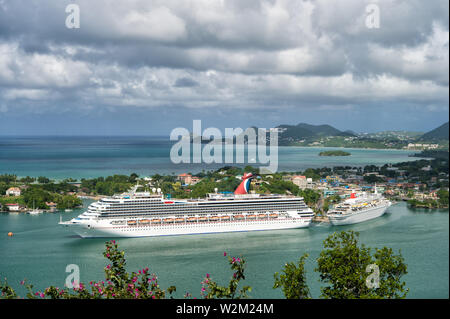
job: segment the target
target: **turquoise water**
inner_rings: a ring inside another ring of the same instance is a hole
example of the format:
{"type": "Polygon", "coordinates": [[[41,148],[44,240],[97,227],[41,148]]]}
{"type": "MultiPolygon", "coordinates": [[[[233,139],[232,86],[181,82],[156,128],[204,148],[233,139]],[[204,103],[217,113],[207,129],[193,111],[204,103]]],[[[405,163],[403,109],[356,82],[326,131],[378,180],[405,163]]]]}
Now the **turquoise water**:
{"type": "MultiPolygon", "coordinates": [[[[281,270],[285,262],[296,261],[305,251],[311,255],[307,262],[308,279],[314,298],[320,295],[318,276],[313,270],[324,239],[333,231],[351,229],[361,232],[361,241],[371,247],[388,246],[401,251],[408,265],[407,285],[411,290],[409,298],[449,298],[449,252],[448,211],[409,210],[403,202],[390,208],[388,214],[375,220],[356,225],[337,228],[321,225],[307,229],[276,231],[127,239],[119,239],[120,248],[126,251],[129,271],[140,269],[147,266],[158,275],[162,286],[176,285],[178,298],[188,291],[195,296],[200,297],[201,282],[206,273],[212,274],[213,278],[223,283],[229,279],[230,273],[224,251],[234,255],[244,255],[247,260],[247,284],[253,287],[251,296],[257,298],[282,298],[281,290],[272,290],[274,273],[281,270]]],[[[200,171],[219,168],[225,164],[206,165],[202,164],[192,164],[174,165],[169,158],[171,144],[165,138],[125,137],[67,138],[0,138],[0,174],[6,173],[21,176],[47,176],[55,179],[92,177],[136,173],[143,175],[200,171]]],[[[57,225],[61,214],[65,221],[79,214],[83,210],[75,210],[69,213],[42,214],[38,216],[18,214],[0,214],[0,277],[7,277],[9,282],[23,293],[18,283],[25,278],[41,289],[52,284],[62,287],[68,274],[64,271],[68,264],[79,264],[82,282],[102,279],[106,262],[102,255],[105,239],[92,239],[84,240],[72,235],[68,229],[57,225]],[[13,238],[6,235],[11,231],[15,233],[13,238]]],[[[379,165],[418,159],[407,156],[413,152],[394,150],[374,150],[346,149],[353,155],[348,157],[318,157],[318,153],[325,148],[279,147],[279,171],[295,171],[316,167],[379,165]]]]}
{"type": "MultiPolygon", "coordinates": [[[[165,174],[188,172],[196,173],[202,170],[217,169],[229,164],[173,164],[169,159],[171,144],[167,138],[159,137],[41,137],[37,138],[25,137],[0,137],[0,174],[15,174],[20,177],[29,176],[45,176],[56,179],[62,179],[70,177],[78,179],[119,174],[130,174],[134,172],[142,176],[148,176],[156,173],[165,174]]],[[[371,164],[380,165],[405,161],[417,160],[417,158],[407,156],[415,152],[400,150],[381,150],[347,149],[352,155],[344,157],[322,157],[317,155],[326,148],[292,147],[279,147],[278,155],[279,159],[279,166],[278,171],[297,171],[309,168],[340,166],[362,166],[371,164]]],[[[338,148],[327,148],[329,150],[338,148]]],[[[248,165],[245,163],[240,166],[248,165]]]]}
{"type": "MultiPolygon", "coordinates": [[[[331,227],[324,224],[305,229],[257,232],[180,236],[149,238],[134,238],[118,239],[119,247],[125,250],[129,271],[138,270],[147,266],[158,275],[162,286],[177,285],[177,298],[187,291],[200,298],[201,281],[207,272],[224,285],[231,275],[224,252],[233,255],[243,255],[247,261],[247,277],[245,284],[252,286],[251,298],[282,298],[281,290],[272,290],[274,273],[281,270],[285,262],[295,261],[305,252],[310,254],[307,264],[307,275],[313,296],[317,298],[320,294],[318,276],[313,270],[316,266],[315,260],[321,251],[323,240],[334,231],[351,229],[360,232],[360,241],[370,247],[391,246],[397,253],[400,248],[408,267],[408,273],[404,278],[410,291],[408,298],[449,298],[449,219],[448,210],[436,210],[432,211],[408,209],[403,202],[389,208],[388,213],[377,219],[360,224],[340,227],[331,227]]],[[[105,239],[81,239],[72,235],[68,229],[57,225],[61,214],[65,220],[79,214],[79,210],[67,213],[44,214],[36,216],[13,214],[0,214],[0,276],[8,278],[9,283],[20,289],[19,281],[26,278],[39,289],[52,284],[63,287],[66,276],[65,269],[68,264],[76,264],[80,266],[81,282],[103,279],[103,271],[106,261],[102,255],[105,239]],[[9,230],[15,233],[14,237],[6,237],[9,230]]]]}

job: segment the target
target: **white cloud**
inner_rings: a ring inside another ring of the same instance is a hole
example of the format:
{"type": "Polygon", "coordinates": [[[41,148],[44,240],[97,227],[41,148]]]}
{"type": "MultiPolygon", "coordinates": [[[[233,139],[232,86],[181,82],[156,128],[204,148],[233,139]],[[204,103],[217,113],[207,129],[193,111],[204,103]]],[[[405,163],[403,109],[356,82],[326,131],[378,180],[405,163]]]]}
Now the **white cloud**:
{"type": "Polygon", "coordinates": [[[314,1],[280,0],[252,1],[228,0],[223,1],[199,0],[186,1],[164,0],[98,1],[78,0],[81,11],[81,29],[69,30],[64,27],[64,4],[52,1],[31,1],[38,10],[30,10],[30,1],[18,0],[0,8],[0,100],[60,101],[62,106],[70,99],[70,107],[140,106],[145,107],[171,106],[193,108],[212,108],[222,106],[233,108],[269,108],[314,106],[359,105],[381,101],[393,103],[404,101],[417,105],[448,106],[448,13],[442,10],[449,7],[446,1],[427,3],[418,0],[404,1],[380,1],[381,28],[373,31],[365,26],[365,1],[314,1]],[[196,85],[177,85],[183,77],[196,85]]]}

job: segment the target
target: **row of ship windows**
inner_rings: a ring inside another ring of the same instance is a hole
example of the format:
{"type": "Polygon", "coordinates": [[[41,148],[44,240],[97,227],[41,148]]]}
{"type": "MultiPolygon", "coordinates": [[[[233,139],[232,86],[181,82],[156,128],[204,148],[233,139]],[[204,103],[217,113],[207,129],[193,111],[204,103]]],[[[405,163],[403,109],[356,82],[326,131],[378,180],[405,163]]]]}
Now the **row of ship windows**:
{"type": "MultiPolygon", "coordinates": [[[[161,217],[161,215],[159,214],[129,214],[131,215],[127,215],[127,217],[134,218],[146,217],[150,217],[154,216],[161,217]]],[[[166,217],[182,218],[189,217],[196,217],[196,215],[189,215],[179,214],[175,214],[173,215],[167,215],[166,217]]],[[[110,219],[119,218],[123,218],[123,216],[119,215],[106,215],[108,216],[103,215],[100,217],[110,219]]],[[[301,216],[313,216],[313,214],[309,213],[303,213],[305,214],[301,214],[301,216]]],[[[219,215],[210,215],[210,217],[217,216],[219,215]]],[[[200,216],[207,216],[205,215],[197,215],[200,216]]]]}
{"type": "MultiPolygon", "coordinates": [[[[207,223],[203,224],[187,224],[189,225],[181,224],[169,224],[171,225],[166,224],[162,226],[116,226],[112,228],[119,229],[123,229],[126,231],[134,231],[137,229],[161,228],[164,227],[173,229],[186,228],[190,228],[194,225],[197,227],[206,227],[217,226],[224,227],[223,223],[207,223]]],[[[263,224],[286,223],[292,223],[292,219],[287,219],[283,220],[262,221],[258,221],[258,224],[263,224]]],[[[239,223],[234,223],[233,226],[237,226],[241,225],[243,226],[247,226],[250,224],[256,224],[255,222],[251,222],[245,223],[246,222],[241,222],[239,223]]]]}

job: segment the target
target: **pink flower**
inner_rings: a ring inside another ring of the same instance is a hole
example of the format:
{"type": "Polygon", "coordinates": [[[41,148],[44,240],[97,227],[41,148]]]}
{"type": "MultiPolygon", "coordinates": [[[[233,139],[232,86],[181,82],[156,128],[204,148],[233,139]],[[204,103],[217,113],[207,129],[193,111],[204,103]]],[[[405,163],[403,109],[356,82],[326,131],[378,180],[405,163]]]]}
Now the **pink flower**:
{"type": "Polygon", "coordinates": [[[206,275],[206,278],[209,278],[210,276],[208,272],[206,275]]]}
{"type": "Polygon", "coordinates": [[[223,256],[227,256],[227,254],[228,253],[224,252],[223,256]]]}

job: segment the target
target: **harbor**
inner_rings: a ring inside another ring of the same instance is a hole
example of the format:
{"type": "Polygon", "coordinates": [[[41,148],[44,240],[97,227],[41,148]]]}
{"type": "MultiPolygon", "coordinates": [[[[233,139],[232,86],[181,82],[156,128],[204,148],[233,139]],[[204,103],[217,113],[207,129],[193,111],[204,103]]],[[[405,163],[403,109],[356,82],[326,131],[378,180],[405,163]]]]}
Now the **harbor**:
{"type": "MultiPolygon", "coordinates": [[[[212,273],[219,282],[227,281],[229,276],[223,255],[224,251],[236,256],[245,256],[248,266],[246,283],[253,287],[251,298],[282,298],[281,291],[273,289],[273,273],[280,270],[284,263],[297,260],[304,252],[310,253],[310,261],[306,264],[308,281],[314,294],[318,296],[320,287],[313,270],[316,266],[314,260],[322,249],[322,241],[334,231],[351,230],[360,232],[361,242],[371,247],[391,246],[396,253],[400,249],[408,265],[408,273],[405,277],[406,284],[410,291],[407,298],[449,298],[449,246],[448,231],[449,219],[448,210],[409,209],[403,201],[389,208],[384,216],[364,223],[339,227],[314,222],[310,228],[272,231],[138,238],[124,238],[116,240],[127,253],[127,268],[131,270],[147,266],[158,275],[162,286],[168,286],[176,282],[178,288],[176,296],[182,298],[186,291],[199,297],[201,286],[200,282],[206,273],[212,273]]],[[[27,215],[0,214],[0,248],[2,252],[1,275],[7,274],[8,283],[21,290],[19,282],[26,278],[38,289],[54,284],[62,287],[67,274],[65,270],[68,264],[76,264],[80,266],[81,281],[86,282],[102,278],[105,260],[99,252],[103,251],[106,238],[84,240],[71,234],[57,225],[61,215],[64,219],[73,218],[82,213],[92,201],[85,200],[83,209],[76,209],[70,213],[44,214],[37,218],[27,215]],[[9,232],[14,232],[14,237],[5,236],[9,232]]]]}

